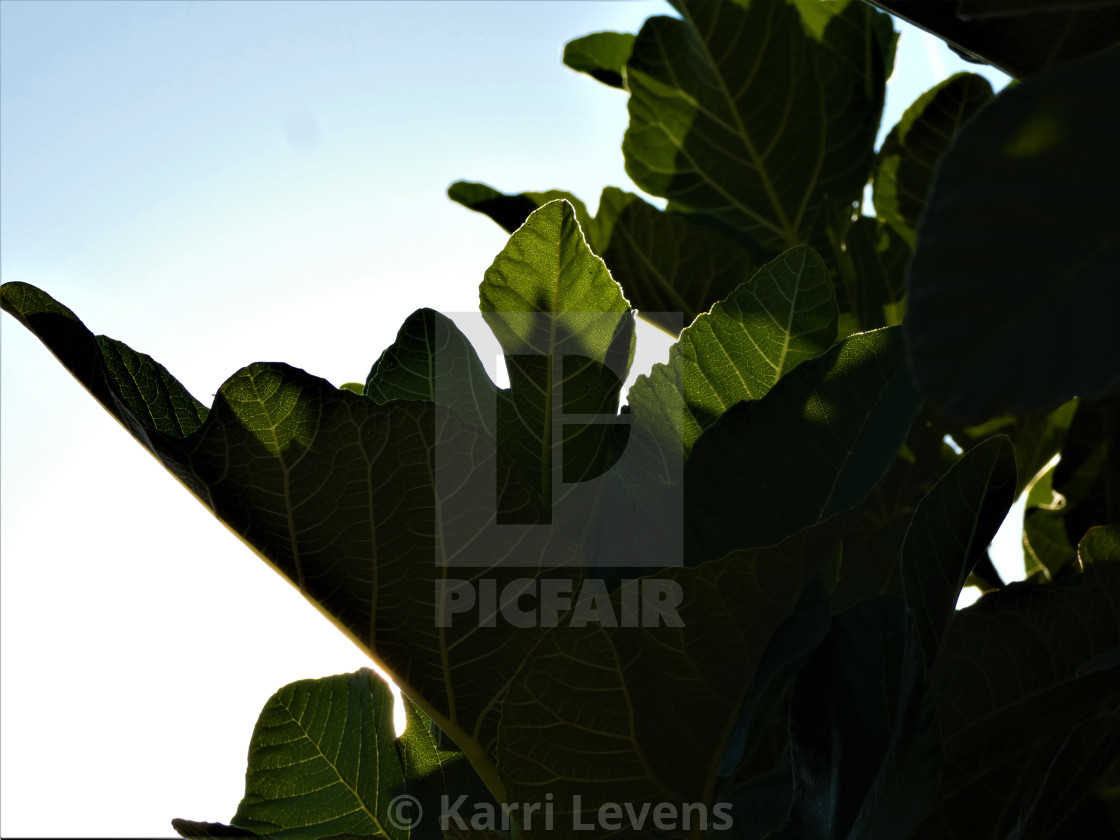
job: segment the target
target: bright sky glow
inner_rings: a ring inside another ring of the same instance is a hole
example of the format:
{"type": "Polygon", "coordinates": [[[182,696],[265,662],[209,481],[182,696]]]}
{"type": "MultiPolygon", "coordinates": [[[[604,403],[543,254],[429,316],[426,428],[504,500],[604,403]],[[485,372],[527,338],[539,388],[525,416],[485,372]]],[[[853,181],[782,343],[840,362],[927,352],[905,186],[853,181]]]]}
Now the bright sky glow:
{"type": "MultiPolygon", "coordinates": [[[[477,285],[507,238],[495,224],[448,201],[444,190],[455,179],[483,180],[503,190],[566,188],[594,205],[606,184],[632,190],[619,147],[626,124],[626,96],[562,67],[560,50],[569,39],[600,29],[636,31],[646,16],[671,13],[665,2],[92,3],[3,1],[0,7],[0,277],[36,284],[72,308],[94,332],[109,334],[158,359],[205,404],[233,371],[255,360],[286,361],[339,384],[362,379],[410,311],[425,305],[451,313],[477,310],[477,285]]],[[[6,836],[171,837],[171,817],[228,822],[242,794],[247,745],[260,708],[284,683],[366,667],[366,657],[198,504],[85,393],[36,340],[6,314],[0,319],[2,512],[0,834],[6,836]]],[[[914,98],[946,74],[971,69],[939,43],[929,56],[917,32],[905,34],[887,102],[884,133],[914,98]]],[[[664,358],[670,342],[652,328],[641,328],[635,374],[664,358]]],[[[1014,544],[1001,562],[1016,563],[1014,544]]]]}

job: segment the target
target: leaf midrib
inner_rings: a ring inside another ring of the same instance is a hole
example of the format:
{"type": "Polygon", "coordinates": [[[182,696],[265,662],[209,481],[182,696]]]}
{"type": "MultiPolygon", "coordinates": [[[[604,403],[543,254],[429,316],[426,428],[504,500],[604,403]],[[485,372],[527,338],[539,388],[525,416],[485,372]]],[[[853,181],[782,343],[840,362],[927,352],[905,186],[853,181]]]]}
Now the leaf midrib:
{"type": "MultiPolygon", "coordinates": [[[[776,227],[770,220],[763,220],[734,197],[730,195],[718,184],[705,175],[705,180],[744,212],[758,219],[785,239],[790,246],[796,245],[798,240],[776,192],[764,160],[760,155],[745,127],[733,96],[707,44],[706,38],[701,34],[695,18],[690,14],[688,4],[681,3],[680,8],[682,16],[696,34],[695,40],[699,45],[733,117],[737,133],[743,141],[745,150],[754,164],[765,192],[779,223],[776,227]]],[[[758,61],[751,73],[751,78],[755,78],[758,61]]],[[[671,72],[675,84],[682,89],[675,75],[671,72]]],[[[759,49],[760,56],[765,49],[759,49]]],[[[696,172],[704,172],[697,167],[696,172]]],[[[698,102],[697,109],[701,110],[698,102]]]]}
{"type": "MultiPolygon", "coordinates": [[[[314,746],[315,750],[331,769],[338,780],[351,794],[359,804],[359,808],[372,822],[381,836],[388,837],[390,836],[378,818],[368,807],[363,796],[351,785],[346,780],[335,762],[330,759],[323,750],[319,742],[315,740],[294,713],[289,705],[281,697],[279,701],[282,707],[288,714],[293,724],[297,726],[305,739],[314,746]]],[[[362,746],[358,745],[359,753],[358,762],[361,763],[362,746]]],[[[347,815],[339,814],[330,819],[335,819],[347,815]]],[[[325,821],[315,824],[322,825],[325,821]]],[[[378,767],[380,763],[378,754],[378,767]]],[[[300,826],[306,828],[311,826],[300,826]]]]}

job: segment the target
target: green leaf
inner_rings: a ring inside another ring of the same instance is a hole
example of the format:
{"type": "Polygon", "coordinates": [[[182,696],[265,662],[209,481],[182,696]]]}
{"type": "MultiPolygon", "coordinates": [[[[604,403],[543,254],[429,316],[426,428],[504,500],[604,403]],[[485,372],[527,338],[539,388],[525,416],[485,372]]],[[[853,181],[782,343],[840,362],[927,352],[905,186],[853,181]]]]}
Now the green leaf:
{"type": "Polygon", "coordinates": [[[756,265],[750,250],[716,227],[704,224],[694,215],[659,210],[636,196],[613,187],[603,189],[597,214],[592,224],[590,242],[595,251],[602,256],[613,276],[640,315],[674,336],[752,275],[756,265]]]}
{"type": "MultiPolygon", "coordinates": [[[[513,633],[480,627],[474,613],[440,627],[456,597],[465,597],[465,579],[486,578],[502,596],[495,610],[537,577],[552,575],[570,586],[579,573],[568,567],[581,556],[561,531],[540,536],[493,525],[496,498],[519,500],[532,510],[532,489],[524,484],[516,464],[498,460],[496,443],[483,428],[431,403],[396,399],[382,405],[286,365],[257,363],[236,373],[219,390],[203,424],[184,436],[182,424],[166,422],[178,407],[197,405],[173,378],[161,376],[162,388],[124,387],[130,354],[117,343],[96,338],[66,309],[33,287],[10,283],[0,289],[0,302],[43,340],[100,402],[219,518],[385,668],[395,682],[462,748],[488,785],[497,785],[492,758],[499,704],[509,679],[546,627],[519,628],[513,633]],[[530,578],[517,564],[535,566],[530,578]]],[[[161,370],[145,356],[138,371],[161,370]]]]}
{"type": "Polygon", "coordinates": [[[834,17],[845,11],[851,0],[827,0],[823,3],[819,0],[790,0],[791,4],[796,7],[807,30],[818,40],[823,40],[828,25],[834,17]]]}
{"type": "Polygon", "coordinates": [[[790,534],[858,504],[883,477],[920,407],[903,355],[899,327],[853,335],[824,354],[806,362],[782,380],[761,401],[737,403],[699,438],[685,465],[686,497],[686,556],[691,564],[720,556],[737,548],[775,544],[790,534]]]}
{"type": "Polygon", "coordinates": [[[412,313],[402,326],[393,345],[386,349],[374,364],[366,381],[363,393],[380,405],[393,400],[412,400],[438,404],[455,410],[460,417],[493,433],[498,390],[487,375],[485,369],[467,338],[449,318],[428,308],[412,313]]]}
{"type": "Polygon", "coordinates": [[[1120,564],[1120,523],[1094,527],[1089,530],[1080,541],[1078,547],[1079,559],[1084,573],[1094,576],[1104,574],[1107,569],[1111,573],[1120,574],[1120,568],[1115,564],[1120,564]]]}
{"type": "Polygon", "coordinates": [[[427,718],[413,703],[406,701],[406,729],[398,740],[394,727],[394,702],[389,686],[369,668],[352,673],[291,683],[276,693],[262,709],[250,744],[245,794],[230,825],[174,820],[174,827],[185,837],[219,837],[320,838],[365,837],[418,839],[443,837],[437,825],[443,798],[468,793],[474,801],[486,801],[489,795],[461,752],[439,750],[432,739],[427,718]],[[393,805],[397,797],[411,797],[407,811],[393,805]]]}
{"type": "Polygon", "coordinates": [[[463,798],[473,806],[483,804],[496,810],[501,808],[462,752],[457,750],[454,744],[440,742],[448,739],[435,736],[439,731],[429,717],[411,699],[405,698],[406,729],[397,742],[400,765],[405,779],[404,793],[412,797],[418,805],[417,811],[399,814],[397,818],[403,820],[411,817],[412,840],[430,837],[442,840],[440,819],[448,803],[453,803],[463,798]]]}
{"type": "Polygon", "coordinates": [[[1114,323],[1120,304],[1120,209],[1113,139],[1120,133],[1120,102],[1113,94],[1120,81],[1120,49],[1059,68],[1002,92],[965,127],[939,166],[929,202],[921,222],[909,277],[907,343],[916,379],[927,398],[951,414],[973,423],[1001,414],[1050,409],[1074,396],[1092,399],[1120,386],[1120,334],[1114,323]]]}
{"type": "MultiPolygon", "coordinates": [[[[673,568],[620,589],[611,596],[616,612],[621,612],[627,599],[645,598],[640,586],[679,587],[678,625],[629,627],[561,625],[536,648],[517,677],[504,704],[499,740],[499,768],[511,802],[543,802],[546,793],[554,794],[556,835],[522,824],[526,836],[569,836],[575,820],[596,825],[585,836],[598,838],[613,833],[597,824],[596,813],[603,802],[628,802],[652,830],[651,804],[704,803],[710,820],[721,759],[758,664],[772,635],[794,611],[804,586],[839,548],[834,523],[825,523],[772,548],[738,552],[696,568],[673,568]],[[579,794],[578,811],[572,812],[573,794],[579,794]]],[[[642,829],[629,816],[626,828],[642,829]]]]}
{"type": "Polygon", "coordinates": [[[1077,401],[1070,401],[1049,412],[1030,412],[1013,418],[1011,425],[999,432],[1010,436],[1015,447],[1016,463],[1019,475],[1016,493],[1017,498],[1063,448],[1078,405],[1077,401]]]}
{"type": "Polygon", "coordinates": [[[563,54],[563,63],[572,69],[587,74],[606,85],[624,90],[624,69],[632,50],[635,37],[632,33],[608,32],[590,34],[570,41],[565,46],[563,54]]]}
{"type": "Polygon", "coordinates": [[[1076,549],[1069,540],[1064,528],[1064,521],[1059,517],[1049,516],[1053,509],[1061,509],[1041,506],[1037,506],[1026,509],[1024,519],[1024,530],[1022,539],[1024,550],[1024,567],[1028,579],[1049,581],[1057,578],[1060,573],[1076,560],[1076,549]]]}
{"type": "Polygon", "coordinates": [[[575,210],[567,200],[555,200],[537,210],[513,236],[486,273],[480,288],[480,309],[507,354],[549,353],[558,350],[605,358],[617,340],[617,318],[630,314],[627,302],[602,261],[590,251],[577,222],[575,210]],[[611,313],[618,314],[616,318],[593,318],[611,313]],[[526,317],[540,314],[547,318],[526,317]]]}
{"type": "Polygon", "coordinates": [[[1015,499],[1016,474],[1013,450],[1007,437],[999,436],[990,439],[968,451],[937,483],[919,504],[913,516],[902,547],[901,576],[907,604],[913,610],[925,661],[932,665],[947,624],[952,616],[961,589],[971,570],[986,556],[987,548],[1015,499]]]}
{"type": "Polygon", "coordinates": [[[483,183],[463,181],[456,181],[448,189],[448,196],[454,201],[470,209],[488,216],[509,233],[515,232],[535,210],[552,201],[562,199],[572,204],[582,228],[587,231],[591,224],[591,217],[582,201],[570,193],[562,190],[530,191],[517,194],[505,194],[483,183]]]}
{"type": "Polygon", "coordinates": [[[978,442],[997,434],[1009,437],[1014,447],[1018,474],[1016,497],[1026,490],[1061,450],[1077,406],[1077,400],[1070,400],[1052,411],[1031,411],[1016,415],[1000,416],[976,425],[965,425],[937,412],[937,421],[942,434],[950,435],[959,445],[966,449],[978,442]]]}
{"type": "Polygon", "coordinates": [[[845,236],[845,249],[851,263],[851,275],[837,279],[842,298],[840,304],[841,309],[852,313],[857,320],[860,331],[901,324],[904,307],[906,270],[911,256],[911,250],[904,238],[880,222],[865,216],[860,216],[845,236]]]}
{"type": "Polygon", "coordinates": [[[380,406],[368,399],[321,387],[320,381],[287,367],[254,365],[227,382],[190,453],[190,467],[206,488],[215,512],[367,650],[383,662],[394,679],[466,750],[483,773],[503,686],[537,633],[531,629],[499,636],[478,634],[476,626],[440,627],[433,608],[445,602],[463,574],[441,557],[478,566],[469,576],[494,577],[498,588],[518,578],[517,570],[497,567],[522,551],[538,562],[544,556],[514,533],[479,526],[492,520],[494,491],[519,486],[515,474],[498,470],[494,442],[480,429],[426,403],[396,401],[380,406]],[[488,658],[486,670],[474,664],[480,655],[488,658]]]}
{"type": "Polygon", "coordinates": [[[1091,529],[1078,549],[1083,572],[1049,584],[1014,583],[955,613],[946,633],[931,675],[946,764],[937,798],[918,837],[959,836],[964,838],[1006,836],[1019,808],[991,808],[990,803],[1018,803],[1040,783],[1061,742],[1082,720],[1115,710],[1120,702],[1120,683],[1114,652],[1120,644],[1120,529],[1113,527],[1091,529]]]}
{"type": "Polygon", "coordinates": [[[909,837],[933,792],[940,761],[938,735],[920,648],[910,612],[898,596],[880,595],[862,601],[834,618],[831,631],[797,678],[791,702],[790,742],[795,778],[791,816],[777,836],[784,838],[909,837]]]}
{"type": "Polygon", "coordinates": [[[70,369],[119,422],[143,440],[150,431],[175,438],[183,438],[195,432],[206,418],[208,409],[195,399],[157,362],[108,337],[92,335],[69,309],[29,284],[16,282],[4,284],[0,289],[0,305],[45,342],[63,365],[70,369]]]}
{"type": "Polygon", "coordinates": [[[589,246],[602,257],[632,306],[648,321],[674,335],[751,275],[756,264],[753,252],[764,253],[754,243],[740,242],[726,226],[702,215],[661,211],[634,195],[610,186],[603,190],[596,216],[591,219],[581,201],[559,190],[540,193],[503,194],[483,184],[456,182],[448,191],[453,199],[492,218],[511,233],[536,209],[551,200],[563,198],[572,203],[589,246]]]}
{"type": "Polygon", "coordinates": [[[409,838],[409,830],[393,825],[389,802],[404,791],[405,776],[399,760],[393,720],[393,697],[388,685],[367,668],[355,673],[293,683],[279,690],[265,705],[258,720],[250,744],[245,794],[232,820],[233,825],[283,840],[310,840],[345,833],[390,838],[409,838]]]}
{"type": "Polygon", "coordinates": [[[1076,545],[1093,526],[1104,524],[1120,523],[1120,394],[1095,401],[1080,400],[1064,442],[1061,459],[1054,472],[1052,487],[1065,500],[1059,515],[1070,545],[1076,545]]]}
{"type": "Polygon", "coordinates": [[[480,310],[504,350],[511,386],[508,394],[502,393],[498,406],[499,439],[517,462],[549,510],[553,500],[554,429],[559,428],[564,482],[581,482],[605,470],[617,456],[618,439],[613,424],[561,422],[560,414],[616,415],[620,388],[628,373],[634,350],[634,321],[627,302],[603,262],[590,251],[582,235],[571,204],[556,200],[536,211],[514,235],[486,273],[480,288],[480,310]]]}
{"type": "Polygon", "coordinates": [[[186,392],[180,384],[162,366],[146,355],[137,353],[122,343],[100,335],[97,339],[107,376],[113,380],[114,391],[130,411],[145,410],[150,414],[151,423],[157,431],[177,437],[185,437],[197,430],[207,416],[208,410],[186,392]]]}
{"type": "Polygon", "coordinates": [[[873,180],[873,199],[876,215],[885,221],[913,248],[919,219],[925,206],[937,163],[946,152],[957,133],[993,96],[991,85],[984,77],[968,73],[957,73],[925,92],[908,108],[899,122],[886,137],[878,154],[873,180]]]}
{"type": "Polygon", "coordinates": [[[627,69],[630,123],[623,144],[627,172],[639,187],[685,208],[709,213],[748,233],[766,247],[778,251],[807,241],[826,200],[844,204],[856,201],[867,179],[883,98],[889,22],[861,3],[851,3],[829,22],[820,41],[805,27],[797,10],[783,0],[675,0],[682,18],[652,17],[640,30],[627,69]]]}
{"type": "Polygon", "coordinates": [[[838,316],[831,277],[821,258],[810,248],[801,245],[771,261],[685,329],[670,351],[668,363],[655,365],[648,376],[640,376],[627,396],[639,435],[648,432],[660,438],[681,439],[687,456],[704,430],[710,428],[730,407],[743,400],[760,400],[780,378],[803,362],[824,352],[835,343],[838,316]]]}
{"type": "Polygon", "coordinates": [[[1024,557],[1028,573],[1037,573],[1048,579],[1055,577],[1076,557],[1075,545],[1094,525],[1120,522],[1120,401],[1120,397],[1113,396],[1099,401],[1078,401],[1066,434],[1060,460],[1034,487],[1028,499],[1024,525],[1024,557]]]}

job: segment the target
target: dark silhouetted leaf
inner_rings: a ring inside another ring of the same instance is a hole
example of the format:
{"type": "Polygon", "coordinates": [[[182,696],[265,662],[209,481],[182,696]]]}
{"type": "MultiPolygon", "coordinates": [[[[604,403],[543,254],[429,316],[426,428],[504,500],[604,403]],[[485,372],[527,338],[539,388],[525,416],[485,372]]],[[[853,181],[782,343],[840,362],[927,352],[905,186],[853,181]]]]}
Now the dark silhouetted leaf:
{"type": "Polygon", "coordinates": [[[1060,68],[1002,92],[962,130],[941,163],[920,229],[909,275],[907,342],[918,384],[926,397],[950,414],[975,423],[1000,414],[1050,409],[1074,396],[1093,398],[1120,386],[1120,333],[1114,324],[1120,304],[1120,205],[1115,199],[1120,183],[1113,142],[1120,129],[1120,101],[1113,94],[1120,81],[1120,49],[1060,68]],[[1069,201],[1076,201],[1077,213],[1068,212],[1069,201]]]}
{"type": "Polygon", "coordinates": [[[866,599],[835,617],[829,634],[797,678],[792,699],[790,733],[795,784],[791,817],[778,836],[802,839],[908,837],[932,796],[940,762],[938,736],[921,650],[910,612],[898,596],[881,595],[866,599]]]}
{"type": "Polygon", "coordinates": [[[686,558],[693,563],[720,556],[736,548],[775,544],[790,534],[858,504],[880,480],[897,453],[918,410],[919,401],[903,357],[899,327],[853,335],[824,354],[806,362],[785,377],[761,401],[737,403],[700,437],[686,463],[686,558]]]}
{"type": "Polygon", "coordinates": [[[1083,0],[1045,0],[1041,5],[1028,0],[1038,13],[1029,14],[977,15],[977,5],[959,7],[951,2],[931,2],[927,0],[866,0],[871,3],[943,39],[966,60],[991,64],[1019,79],[1051,67],[1102,51],[1120,42],[1120,13],[1114,2],[1089,4],[1083,0]]]}
{"type": "Polygon", "coordinates": [[[882,479],[863,502],[856,508],[845,535],[845,550],[838,577],[831,594],[833,611],[843,611],[864,598],[877,594],[903,595],[900,560],[903,541],[915,510],[931,487],[956,461],[958,457],[943,440],[944,436],[928,406],[923,406],[911,426],[905,440],[882,479]]]}
{"type": "Polygon", "coordinates": [[[1113,830],[1104,801],[1094,788],[1120,757],[1120,714],[1112,713],[1090,718],[1075,726],[1062,743],[1050,764],[1038,790],[1025,798],[1019,819],[1006,840],[1026,840],[1037,837],[1068,838],[1107,837],[1113,830]]]}
{"type": "MultiPolygon", "coordinates": [[[[781,698],[788,692],[797,673],[826,635],[830,627],[832,611],[824,578],[830,568],[826,565],[815,581],[806,586],[795,611],[775,632],[758,666],[749,692],[740,710],[734,731],[722,757],[719,776],[732,778],[732,789],[739,786],[734,784],[736,779],[751,779],[760,774],[764,774],[781,762],[788,743],[788,717],[781,698]]],[[[787,767],[787,788],[793,783],[787,767]]]]}
{"type": "Polygon", "coordinates": [[[722,840],[763,840],[774,830],[780,827],[787,817],[793,796],[793,783],[792,772],[787,765],[755,777],[745,784],[725,793],[722,801],[731,807],[728,812],[729,826],[710,828],[705,837],[722,840]]]}
{"type": "Polygon", "coordinates": [[[504,194],[484,183],[457,181],[448,188],[448,197],[470,209],[488,216],[509,233],[516,231],[533,212],[551,201],[562,199],[567,201],[574,207],[581,226],[586,231],[590,225],[590,216],[583,202],[570,193],[562,190],[552,190],[540,192],[526,192],[518,194],[504,194]]]}
{"type": "Polygon", "coordinates": [[[1117,663],[1107,659],[1120,644],[1120,531],[1114,527],[1091,529],[1078,550],[1084,572],[1047,584],[1013,583],[953,615],[931,675],[941,733],[946,761],[936,800],[917,837],[1005,837],[1019,814],[1019,804],[1036,791],[1062,742],[1078,724],[1098,714],[1114,712],[1120,702],[1120,681],[1117,663]],[[1010,803],[1008,808],[991,808],[991,802],[1010,803]]]}
{"type": "Polygon", "coordinates": [[[1065,438],[1061,460],[1037,482],[1028,498],[1024,527],[1024,554],[1028,574],[1037,573],[1048,579],[1056,577],[1075,557],[1077,544],[1083,535],[1096,524],[1120,522],[1120,397],[1113,396],[1099,401],[1078,401],[1065,438]]]}
{"type": "Polygon", "coordinates": [[[1016,474],[1013,450],[1007,437],[998,436],[983,442],[967,452],[935,485],[919,504],[913,516],[902,547],[901,574],[906,601],[914,613],[919,638],[926,662],[932,665],[947,624],[952,616],[961,590],[971,570],[986,556],[987,548],[1014,501],[1016,474]]]}
{"type": "Polygon", "coordinates": [[[975,74],[959,73],[943,81],[919,97],[906,111],[900,121],[885,138],[876,160],[873,197],[876,215],[886,221],[912,248],[919,219],[925,206],[937,163],[947,150],[958,131],[993,96],[990,82],[975,74]]]}
{"type": "Polygon", "coordinates": [[[861,215],[848,231],[845,238],[845,249],[851,265],[849,275],[838,278],[840,308],[853,314],[860,332],[885,326],[896,326],[902,323],[905,294],[905,274],[911,255],[911,249],[902,237],[877,220],[861,215]]]}
{"type": "MultiPolygon", "coordinates": [[[[518,674],[504,705],[499,741],[499,766],[512,802],[543,802],[546,792],[554,794],[557,834],[528,831],[529,836],[581,836],[570,830],[575,819],[594,825],[586,837],[603,837],[612,833],[596,823],[595,815],[603,802],[626,802],[645,817],[645,830],[654,829],[650,811],[653,804],[705,803],[710,820],[720,761],[758,664],[772,635],[794,611],[804,586],[839,549],[832,521],[771,548],[737,552],[697,568],[673,568],[641,581],[679,586],[678,626],[656,626],[643,620],[642,627],[561,626],[541,643],[518,674]]],[[[627,598],[638,603],[640,590],[624,588],[611,596],[618,612],[625,614],[627,598]]]]}
{"type": "Polygon", "coordinates": [[[1116,0],[957,0],[959,17],[963,20],[974,20],[992,17],[1027,15],[1044,12],[1107,7],[1120,5],[1116,0]]]}

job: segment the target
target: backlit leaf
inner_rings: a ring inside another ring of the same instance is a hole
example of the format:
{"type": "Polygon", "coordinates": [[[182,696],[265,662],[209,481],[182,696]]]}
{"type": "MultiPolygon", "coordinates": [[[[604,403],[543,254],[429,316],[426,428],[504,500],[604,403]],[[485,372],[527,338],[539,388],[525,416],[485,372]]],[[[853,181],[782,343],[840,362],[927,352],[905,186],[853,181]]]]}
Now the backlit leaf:
{"type": "Polygon", "coordinates": [[[455,409],[460,416],[493,433],[497,390],[468,340],[450,319],[430,309],[421,309],[412,314],[401,327],[395,343],[385,350],[372,368],[365,385],[364,394],[380,404],[395,400],[413,400],[432,403],[455,409]]]}
{"type": "Polygon", "coordinates": [[[802,246],[789,251],[767,264],[684,330],[678,342],[671,348],[668,363],[655,365],[648,376],[640,376],[627,397],[637,425],[636,433],[681,437],[686,455],[705,429],[713,425],[724,412],[742,400],[760,400],[783,375],[832,346],[836,337],[837,312],[832,281],[826,266],[812,249],[802,246]],[[682,426],[674,422],[679,414],[682,426]]]}
{"type": "Polygon", "coordinates": [[[498,403],[498,434],[504,450],[511,454],[548,508],[553,502],[553,455],[559,448],[563,456],[563,482],[582,482],[612,465],[620,443],[614,424],[561,422],[561,414],[606,415],[613,418],[618,408],[619,393],[633,357],[635,344],[633,314],[620,289],[601,260],[587,246],[570,203],[556,200],[536,211],[514,235],[486,273],[480,288],[480,310],[504,350],[511,386],[498,403]]]}
{"type": "Polygon", "coordinates": [[[651,322],[674,335],[748,279],[755,270],[756,263],[749,249],[713,225],[705,225],[694,215],[659,210],[636,196],[612,187],[603,190],[591,235],[591,245],[600,254],[632,305],[651,322]]]}
{"type": "Polygon", "coordinates": [[[410,701],[406,701],[406,727],[399,739],[394,730],[394,699],[387,684],[367,668],[354,673],[292,683],[279,690],[262,709],[250,743],[245,794],[230,825],[174,820],[174,827],[184,837],[212,838],[235,837],[303,838],[307,840],[348,837],[399,838],[406,840],[442,840],[437,818],[446,796],[452,799],[464,794],[481,803],[490,797],[462,753],[438,748],[430,735],[430,720],[410,701]],[[412,799],[403,809],[393,803],[398,796],[412,799]]]}
{"type": "Polygon", "coordinates": [[[659,210],[637,196],[614,187],[604,188],[595,218],[589,217],[582,203],[569,194],[556,190],[540,193],[503,194],[484,185],[458,181],[449,188],[449,197],[490,217],[511,233],[536,209],[554,198],[564,198],[572,203],[589,247],[605,261],[614,279],[622,286],[625,296],[641,317],[674,335],[751,275],[756,264],[755,252],[767,254],[751,243],[738,241],[723,224],[701,215],[659,210]]]}
{"type": "Polygon", "coordinates": [[[856,201],[866,181],[883,100],[889,22],[861,3],[852,3],[830,20],[819,40],[805,27],[796,8],[782,0],[678,0],[673,4],[683,18],[652,17],[641,28],[627,68],[630,122],[623,144],[627,173],[642,189],[688,208],[718,216],[776,251],[806,242],[827,198],[840,204],[856,201]]]}
{"type": "Polygon", "coordinates": [[[231,824],[282,840],[311,840],[343,833],[407,840],[411,833],[392,824],[389,809],[391,799],[404,792],[405,777],[398,753],[393,721],[393,697],[387,684],[367,668],[355,673],[293,683],[279,690],[262,709],[250,743],[245,794],[231,824]]]}
{"type": "Polygon", "coordinates": [[[572,40],[565,45],[563,56],[564,64],[579,72],[585,73],[606,85],[617,88],[624,88],[623,71],[632,49],[635,36],[629,33],[607,32],[598,32],[572,40]]]}

